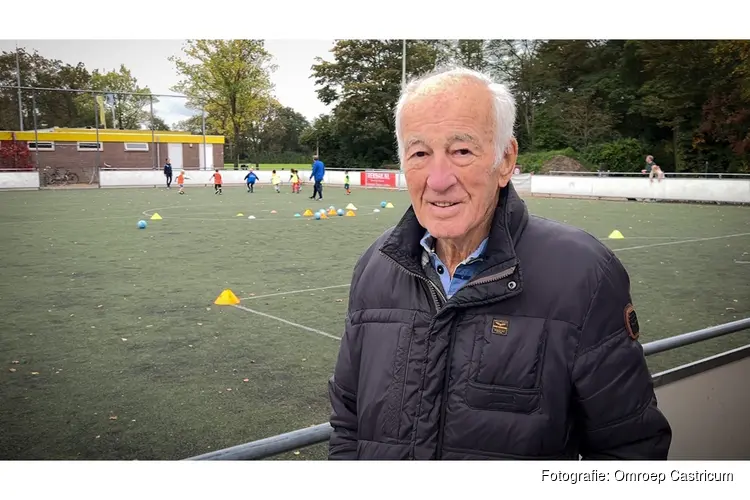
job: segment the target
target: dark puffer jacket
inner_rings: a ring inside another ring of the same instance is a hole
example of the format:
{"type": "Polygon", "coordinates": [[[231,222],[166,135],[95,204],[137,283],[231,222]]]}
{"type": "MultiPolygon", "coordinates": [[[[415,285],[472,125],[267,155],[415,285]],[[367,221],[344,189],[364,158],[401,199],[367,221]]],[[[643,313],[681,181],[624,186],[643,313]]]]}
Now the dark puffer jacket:
{"type": "Polygon", "coordinates": [[[354,270],[344,336],[334,374],[329,384],[332,409],[329,459],[579,459],[666,459],[671,439],[671,428],[658,407],[641,345],[637,340],[637,322],[630,308],[629,277],[614,253],[593,237],[578,229],[530,215],[510,183],[501,191],[490,234],[483,269],[448,301],[439,284],[429,279],[419,241],[424,233],[411,207],[396,227],[382,235],[361,257],[354,270]]]}

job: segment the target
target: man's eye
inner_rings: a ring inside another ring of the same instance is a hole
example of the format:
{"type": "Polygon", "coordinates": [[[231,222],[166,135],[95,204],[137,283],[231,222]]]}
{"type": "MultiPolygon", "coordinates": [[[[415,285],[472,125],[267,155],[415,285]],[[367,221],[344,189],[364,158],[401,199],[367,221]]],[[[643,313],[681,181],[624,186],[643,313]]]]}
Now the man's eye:
{"type": "Polygon", "coordinates": [[[427,155],[426,152],[422,151],[418,151],[414,153],[413,152],[412,157],[414,157],[421,158],[426,156],[427,155]]]}
{"type": "Polygon", "coordinates": [[[465,156],[471,154],[471,151],[468,149],[463,148],[465,149],[459,149],[455,151],[455,153],[461,156],[465,156]]]}

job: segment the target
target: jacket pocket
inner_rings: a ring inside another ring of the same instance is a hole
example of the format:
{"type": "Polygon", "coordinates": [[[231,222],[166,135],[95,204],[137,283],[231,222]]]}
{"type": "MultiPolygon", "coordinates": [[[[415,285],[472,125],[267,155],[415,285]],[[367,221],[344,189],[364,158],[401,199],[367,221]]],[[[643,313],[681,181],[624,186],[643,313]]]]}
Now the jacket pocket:
{"type": "Polygon", "coordinates": [[[500,316],[484,316],[475,326],[475,336],[466,391],[466,403],[476,409],[511,411],[529,414],[539,408],[541,397],[541,378],[549,329],[547,322],[544,318],[500,316]]]}
{"type": "Polygon", "coordinates": [[[541,396],[541,388],[529,389],[521,389],[492,385],[487,385],[469,381],[466,388],[465,399],[468,406],[474,409],[504,411],[519,413],[532,413],[540,408],[541,396]]]}

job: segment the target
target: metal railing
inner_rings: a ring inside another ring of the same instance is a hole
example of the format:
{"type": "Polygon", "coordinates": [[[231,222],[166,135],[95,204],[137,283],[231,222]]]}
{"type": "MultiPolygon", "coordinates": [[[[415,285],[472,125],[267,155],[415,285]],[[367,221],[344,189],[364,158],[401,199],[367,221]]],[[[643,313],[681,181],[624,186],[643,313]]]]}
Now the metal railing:
{"type": "MultiPolygon", "coordinates": [[[[571,176],[594,177],[646,177],[649,175],[641,172],[622,172],[600,171],[551,171],[544,174],[535,174],[538,175],[562,175],[571,176]]],[[[711,179],[715,178],[720,179],[724,178],[741,179],[750,179],[750,174],[746,173],[727,173],[705,172],[664,172],[665,177],[684,178],[707,178],[711,179]]]]}
{"type": "MultiPolygon", "coordinates": [[[[313,445],[323,443],[329,440],[332,430],[329,422],[313,426],[239,445],[192,457],[186,460],[259,460],[313,445]]],[[[643,345],[644,355],[649,356],[744,330],[750,329],[750,317],[651,342],[643,345]]]]}

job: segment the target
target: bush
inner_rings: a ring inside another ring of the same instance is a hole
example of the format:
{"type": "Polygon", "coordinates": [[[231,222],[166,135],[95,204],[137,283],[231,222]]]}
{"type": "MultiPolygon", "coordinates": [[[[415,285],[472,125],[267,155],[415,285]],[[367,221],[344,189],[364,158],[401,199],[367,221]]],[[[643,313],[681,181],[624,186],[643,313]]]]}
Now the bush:
{"type": "Polygon", "coordinates": [[[591,169],[591,165],[577,152],[572,148],[566,148],[561,150],[545,151],[529,153],[525,153],[518,155],[517,164],[521,166],[523,173],[538,173],[541,169],[542,165],[556,156],[566,156],[574,159],[582,163],[587,169],[591,169]]]}
{"type": "Polygon", "coordinates": [[[581,156],[598,169],[605,171],[624,172],[636,172],[644,168],[645,162],[645,150],[642,144],[638,140],[630,138],[589,146],[583,152],[581,156]]]}

